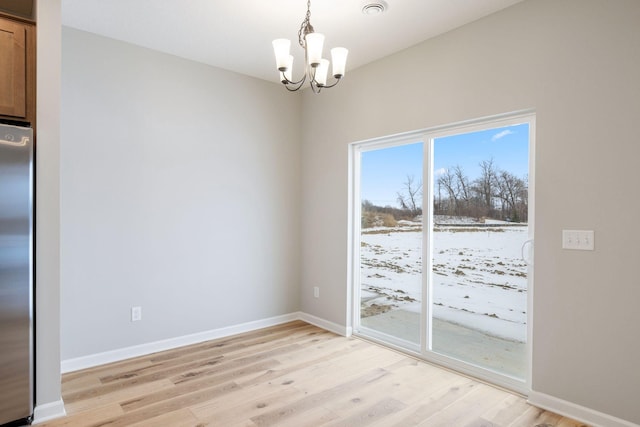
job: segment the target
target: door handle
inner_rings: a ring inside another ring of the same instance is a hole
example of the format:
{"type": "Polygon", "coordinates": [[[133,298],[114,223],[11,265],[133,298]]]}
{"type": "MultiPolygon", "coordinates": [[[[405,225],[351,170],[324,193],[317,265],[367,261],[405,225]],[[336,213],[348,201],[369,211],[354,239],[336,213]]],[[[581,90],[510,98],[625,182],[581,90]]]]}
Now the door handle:
{"type": "Polygon", "coordinates": [[[534,246],[534,239],[528,239],[522,244],[521,251],[521,257],[524,262],[529,266],[531,266],[534,264],[533,259],[526,256],[525,255],[525,248],[529,246],[530,246],[529,253],[530,254],[531,254],[531,250],[534,246]]]}

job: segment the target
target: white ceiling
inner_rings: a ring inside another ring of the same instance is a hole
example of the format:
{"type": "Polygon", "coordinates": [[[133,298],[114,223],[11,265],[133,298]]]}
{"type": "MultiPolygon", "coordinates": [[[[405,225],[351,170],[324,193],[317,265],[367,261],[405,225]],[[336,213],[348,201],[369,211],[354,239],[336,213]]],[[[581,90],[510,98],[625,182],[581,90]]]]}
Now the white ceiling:
{"type": "MultiPolygon", "coordinates": [[[[105,36],[262,79],[277,81],[277,74],[271,41],[276,38],[288,38],[292,40],[292,53],[295,57],[294,70],[300,71],[303,52],[297,43],[297,33],[306,12],[306,0],[62,0],[62,21],[64,25],[105,36]]],[[[348,48],[347,74],[351,70],[488,15],[523,0],[386,0],[388,7],[385,13],[372,16],[361,13],[362,6],[377,0],[313,0],[311,6],[311,22],[317,32],[325,34],[325,58],[331,47],[342,46],[348,48]]]]}

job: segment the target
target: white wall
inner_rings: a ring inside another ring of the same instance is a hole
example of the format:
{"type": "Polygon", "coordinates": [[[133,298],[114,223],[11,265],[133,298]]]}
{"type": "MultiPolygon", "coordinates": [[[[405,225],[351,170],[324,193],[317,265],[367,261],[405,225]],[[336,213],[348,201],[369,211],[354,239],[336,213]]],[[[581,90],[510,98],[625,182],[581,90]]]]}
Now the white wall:
{"type": "Polygon", "coordinates": [[[299,220],[300,192],[299,177],[300,97],[292,96],[277,85],[68,28],[63,28],[61,160],[61,347],[64,360],[296,312],[299,308],[299,220]],[[142,306],[143,321],[130,323],[130,307],[142,306]]]}
{"type": "Polygon", "coordinates": [[[350,142],[534,107],[537,114],[535,266],[533,390],[539,394],[640,424],[638,405],[640,342],[638,336],[640,291],[637,262],[640,229],[635,225],[640,207],[638,195],[640,146],[637,123],[640,112],[640,3],[636,0],[530,0],[347,74],[341,86],[318,95],[305,93],[302,159],[303,193],[302,311],[339,324],[350,325],[347,310],[347,187],[348,171],[347,146],[350,142]],[[596,249],[593,253],[561,250],[561,229],[595,229],[596,249]],[[313,286],[321,287],[321,299],[313,299],[313,286]]]}
{"type": "Polygon", "coordinates": [[[60,198],[60,163],[59,159],[60,137],[60,0],[38,0],[37,5],[37,100],[36,171],[36,281],[35,303],[36,347],[35,375],[36,373],[35,419],[42,420],[62,414],[64,410],[61,399],[60,367],[60,306],[59,302],[60,290],[60,198]]]}

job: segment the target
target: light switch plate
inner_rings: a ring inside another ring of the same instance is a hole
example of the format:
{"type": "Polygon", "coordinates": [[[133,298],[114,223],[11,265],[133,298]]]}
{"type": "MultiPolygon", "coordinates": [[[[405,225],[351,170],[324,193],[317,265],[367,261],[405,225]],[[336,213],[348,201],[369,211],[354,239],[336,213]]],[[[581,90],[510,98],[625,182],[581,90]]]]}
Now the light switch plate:
{"type": "Polygon", "coordinates": [[[562,230],[562,249],[581,250],[594,250],[594,230],[562,230]]]}

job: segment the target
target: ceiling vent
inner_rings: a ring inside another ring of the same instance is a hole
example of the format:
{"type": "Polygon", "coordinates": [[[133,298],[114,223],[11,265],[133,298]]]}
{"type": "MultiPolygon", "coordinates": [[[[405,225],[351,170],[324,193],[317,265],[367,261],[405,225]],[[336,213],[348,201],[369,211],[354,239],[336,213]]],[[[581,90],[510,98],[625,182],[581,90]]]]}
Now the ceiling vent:
{"type": "Polygon", "coordinates": [[[386,2],[382,1],[376,1],[378,2],[373,2],[365,4],[362,9],[362,13],[366,15],[376,15],[381,14],[387,10],[388,6],[386,2]]]}

